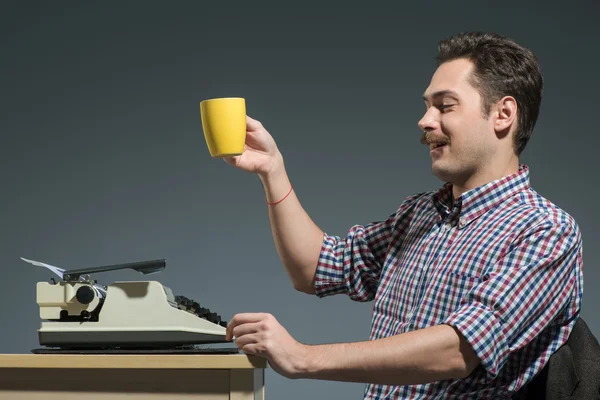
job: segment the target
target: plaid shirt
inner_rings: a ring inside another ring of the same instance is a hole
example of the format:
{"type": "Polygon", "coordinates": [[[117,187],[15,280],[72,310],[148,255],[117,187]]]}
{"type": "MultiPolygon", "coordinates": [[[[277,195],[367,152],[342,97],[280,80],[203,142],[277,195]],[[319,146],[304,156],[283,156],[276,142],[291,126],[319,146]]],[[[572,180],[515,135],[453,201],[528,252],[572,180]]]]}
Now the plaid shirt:
{"type": "Polygon", "coordinates": [[[440,190],[409,196],[387,220],[352,227],[345,238],[325,234],[315,280],[316,293],[319,297],[342,293],[357,301],[374,301],[370,339],[374,340],[440,324],[447,324],[457,328],[471,344],[482,363],[465,379],[455,379],[411,386],[366,385],[364,396],[369,399],[494,398],[509,398],[543,368],[552,353],[566,341],[580,312],[583,286],[582,242],[579,228],[571,216],[534,191],[529,185],[529,168],[520,164],[519,172],[466,192],[452,204],[452,186],[448,182],[440,190]]]}

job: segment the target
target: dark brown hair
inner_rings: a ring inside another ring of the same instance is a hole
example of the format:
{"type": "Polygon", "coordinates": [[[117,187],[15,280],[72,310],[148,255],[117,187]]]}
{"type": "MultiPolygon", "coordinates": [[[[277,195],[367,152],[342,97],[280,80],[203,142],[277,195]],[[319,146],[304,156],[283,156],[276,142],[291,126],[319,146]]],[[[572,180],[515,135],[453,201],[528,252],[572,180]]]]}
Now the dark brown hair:
{"type": "Polygon", "coordinates": [[[515,154],[520,155],[528,142],[537,120],[541,102],[543,87],[543,79],[537,58],[530,50],[499,34],[480,32],[466,32],[451,37],[439,43],[438,65],[457,59],[468,59],[475,65],[471,79],[471,84],[477,89],[481,96],[484,117],[488,118],[491,105],[505,96],[513,96],[517,103],[517,114],[518,120],[514,143],[515,154]]]}

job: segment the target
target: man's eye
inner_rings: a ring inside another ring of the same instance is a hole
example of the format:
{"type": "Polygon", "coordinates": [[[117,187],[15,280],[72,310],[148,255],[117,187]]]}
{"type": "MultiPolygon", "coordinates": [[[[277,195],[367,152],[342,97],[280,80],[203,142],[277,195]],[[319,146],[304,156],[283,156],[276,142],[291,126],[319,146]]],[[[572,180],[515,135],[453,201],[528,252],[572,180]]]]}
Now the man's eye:
{"type": "Polygon", "coordinates": [[[441,110],[439,111],[443,111],[453,106],[453,104],[444,104],[437,107],[441,110]]]}

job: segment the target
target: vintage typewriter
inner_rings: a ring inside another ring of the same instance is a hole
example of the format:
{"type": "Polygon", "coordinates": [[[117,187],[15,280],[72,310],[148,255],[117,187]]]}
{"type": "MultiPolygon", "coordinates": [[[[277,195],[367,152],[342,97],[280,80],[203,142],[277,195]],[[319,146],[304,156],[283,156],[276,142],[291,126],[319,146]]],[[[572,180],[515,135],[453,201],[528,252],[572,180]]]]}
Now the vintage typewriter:
{"type": "Polygon", "coordinates": [[[212,348],[200,345],[224,343],[227,323],[219,315],[190,298],[173,294],[172,290],[157,281],[117,281],[107,286],[100,285],[90,277],[93,273],[126,269],[132,269],[146,275],[162,271],[166,265],[165,259],[64,271],[61,281],[37,282],[36,295],[42,321],[38,331],[39,343],[46,348],[31,350],[35,353],[66,352],[84,353],[89,352],[109,353],[114,352],[202,352],[237,353],[237,348],[212,348]]]}

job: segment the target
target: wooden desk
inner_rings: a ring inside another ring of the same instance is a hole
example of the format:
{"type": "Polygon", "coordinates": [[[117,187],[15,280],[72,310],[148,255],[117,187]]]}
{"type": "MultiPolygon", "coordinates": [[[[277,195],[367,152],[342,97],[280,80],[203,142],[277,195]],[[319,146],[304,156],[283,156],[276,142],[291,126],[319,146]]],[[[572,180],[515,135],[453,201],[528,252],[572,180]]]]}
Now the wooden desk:
{"type": "Polygon", "coordinates": [[[41,399],[48,400],[79,400],[84,399],[97,400],[120,399],[135,400],[157,399],[264,400],[264,370],[267,365],[265,359],[241,354],[219,355],[82,355],[6,354],[0,356],[0,399],[23,400],[41,399]]]}

